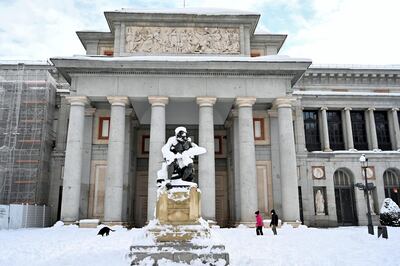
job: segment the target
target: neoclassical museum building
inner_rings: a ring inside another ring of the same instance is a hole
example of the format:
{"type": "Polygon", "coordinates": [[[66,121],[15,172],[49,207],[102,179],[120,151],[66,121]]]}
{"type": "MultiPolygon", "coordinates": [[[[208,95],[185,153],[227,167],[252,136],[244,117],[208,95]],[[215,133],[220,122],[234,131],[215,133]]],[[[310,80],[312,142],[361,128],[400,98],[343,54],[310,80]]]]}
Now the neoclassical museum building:
{"type": "MultiPolygon", "coordinates": [[[[157,194],[156,175],[163,161],[161,148],[177,126],[184,126],[195,143],[207,149],[207,153],[195,159],[196,179],[202,192],[201,201],[203,218],[216,221],[220,226],[234,226],[240,223],[254,223],[254,212],[259,209],[265,219],[274,208],[283,222],[301,221],[310,226],[366,225],[367,221],[366,195],[354,185],[365,181],[359,158],[364,153],[368,159],[367,178],[375,187],[368,195],[374,223],[379,220],[379,208],[387,196],[400,204],[400,66],[312,65],[312,59],[295,58],[278,54],[287,36],[281,34],[259,33],[255,31],[260,17],[258,13],[227,10],[180,9],[160,11],[122,9],[104,13],[110,31],[78,31],[77,35],[86,51],[86,56],[52,57],[47,65],[1,63],[0,73],[14,73],[15,84],[23,83],[27,91],[37,89],[40,80],[46,84],[48,102],[46,106],[47,116],[38,123],[50,125],[47,133],[42,135],[41,157],[37,161],[16,159],[6,164],[11,168],[22,164],[37,165],[40,175],[25,176],[25,181],[15,174],[2,175],[3,182],[11,185],[1,191],[3,204],[20,202],[46,204],[52,208],[52,221],[61,220],[68,222],[96,218],[102,221],[142,226],[153,217],[157,194]],[[49,74],[36,75],[38,81],[18,79],[18,75],[34,70],[49,74]],[[21,192],[29,183],[33,192],[24,198],[21,192]]],[[[5,89],[4,76],[0,81],[3,100],[12,90],[5,89]]],[[[10,139],[0,137],[5,148],[10,139]]],[[[0,116],[4,121],[11,123],[10,116],[0,116]]],[[[29,143],[34,146],[26,136],[23,143],[29,143]]],[[[31,118],[19,121],[33,123],[31,118]]],[[[9,102],[2,100],[5,110],[9,102]]]]}

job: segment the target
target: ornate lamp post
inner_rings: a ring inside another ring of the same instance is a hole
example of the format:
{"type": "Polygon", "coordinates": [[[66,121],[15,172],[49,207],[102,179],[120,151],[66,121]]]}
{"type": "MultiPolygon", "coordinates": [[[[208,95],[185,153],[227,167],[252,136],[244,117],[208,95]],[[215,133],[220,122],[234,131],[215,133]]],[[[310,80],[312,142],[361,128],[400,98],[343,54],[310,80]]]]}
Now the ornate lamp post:
{"type": "Polygon", "coordinates": [[[364,190],[366,196],[367,204],[367,209],[368,227],[368,233],[372,235],[374,235],[374,230],[373,228],[371,214],[370,205],[368,192],[369,188],[367,181],[367,174],[368,162],[368,158],[366,158],[365,153],[364,155],[363,153],[359,159],[361,166],[363,170],[365,183],[364,190]]]}

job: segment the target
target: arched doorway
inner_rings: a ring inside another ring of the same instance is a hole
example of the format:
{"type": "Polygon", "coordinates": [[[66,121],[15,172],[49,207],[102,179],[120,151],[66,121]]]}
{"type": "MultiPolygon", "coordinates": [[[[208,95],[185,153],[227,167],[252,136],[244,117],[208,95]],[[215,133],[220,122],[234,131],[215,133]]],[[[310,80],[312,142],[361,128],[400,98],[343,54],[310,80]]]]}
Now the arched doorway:
{"type": "Polygon", "coordinates": [[[394,169],[388,169],[384,172],[383,176],[384,182],[385,198],[391,198],[398,205],[400,205],[400,175],[398,170],[394,169]]]}
{"type": "Polygon", "coordinates": [[[337,219],[338,225],[357,225],[357,220],[355,200],[354,193],[353,179],[351,175],[348,170],[342,169],[337,169],[334,174],[334,179],[335,197],[336,205],[337,219]]]}

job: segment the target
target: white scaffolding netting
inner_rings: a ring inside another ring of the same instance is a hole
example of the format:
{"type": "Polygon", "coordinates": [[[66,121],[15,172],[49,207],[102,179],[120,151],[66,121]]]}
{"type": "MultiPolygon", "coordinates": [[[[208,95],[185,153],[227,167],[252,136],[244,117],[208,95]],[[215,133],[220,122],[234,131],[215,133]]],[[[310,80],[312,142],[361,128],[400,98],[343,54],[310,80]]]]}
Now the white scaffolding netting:
{"type": "Polygon", "coordinates": [[[49,174],[50,152],[53,136],[52,128],[55,86],[55,82],[45,66],[39,67],[34,67],[23,64],[1,66],[0,71],[0,204],[20,203],[39,204],[46,203],[49,184],[49,174]]]}

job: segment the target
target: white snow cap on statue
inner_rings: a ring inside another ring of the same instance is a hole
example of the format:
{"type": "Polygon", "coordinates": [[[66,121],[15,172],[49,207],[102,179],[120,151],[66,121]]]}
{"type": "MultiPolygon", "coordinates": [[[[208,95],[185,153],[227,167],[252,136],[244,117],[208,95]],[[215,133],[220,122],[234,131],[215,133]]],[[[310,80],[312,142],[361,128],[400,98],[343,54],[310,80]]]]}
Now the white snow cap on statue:
{"type": "Polygon", "coordinates": [[[181,127],[177,127],[175,130],[175,135],[178,135],[179,132],[182,131],[186,133],[187,133],[187,131],[185,127],[179,126],[181,127]]]}

